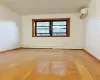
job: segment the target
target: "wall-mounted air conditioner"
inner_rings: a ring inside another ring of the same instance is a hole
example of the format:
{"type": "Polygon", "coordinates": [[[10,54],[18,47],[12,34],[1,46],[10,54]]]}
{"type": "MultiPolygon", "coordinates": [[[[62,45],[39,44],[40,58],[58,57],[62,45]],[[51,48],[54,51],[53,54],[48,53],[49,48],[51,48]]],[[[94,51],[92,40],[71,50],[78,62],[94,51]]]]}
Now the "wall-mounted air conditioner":
{"type": "Polygon", "coordinates": [[[80,19],[81,19],[85,18],[88,13],[88,8],[82,8],[80,11],[80,19]]]}

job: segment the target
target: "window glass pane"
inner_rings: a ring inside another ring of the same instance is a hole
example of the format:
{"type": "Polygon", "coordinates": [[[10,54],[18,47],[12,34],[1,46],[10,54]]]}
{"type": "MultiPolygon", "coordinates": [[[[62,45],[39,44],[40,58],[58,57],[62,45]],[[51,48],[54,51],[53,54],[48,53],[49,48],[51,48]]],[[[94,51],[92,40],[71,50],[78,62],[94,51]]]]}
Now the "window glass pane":
{"type": "Polygon", "coordinates": [[[35,32],[40,33],[49,33],[49,29],[45,29],[47,30],[44,29],[42,30],[38,30],[35,32]]]}
{"type": "Polygon", "coordinates": [[[37,22],[37,25],[35,26],[49,26],[49,22],[37,22]]]}
{"type": "Polygon", "coordinates": [[[50,34],[37,34],[37,36],[50,36],[50,34]]]}
{"type": "Polygon", "coordinates": [[[49,27],[36,27],[38,31],[39,30],[45,30],[43,29],[48,30],[49,30],[49,27]]]}
{"type": "Polygon", "coordinates": [[[65,26],[53,26],[53,28],[61,28],[65,29],[67,27],[65,26]]]}
{"type": "Polygon", "coordinates": [[[66,33],[54,33],[51,35],[56,36],[66,36],[66,33]]]}
{"type": "Polygon", "coordinates": [[[66,25],[66,21],[53,21],[53,25],[66,25]]]}
{"type": "Polygon", "coordinates": [[[66,32],[66,29],[64,29],[58,28],[60,29],[56,28],[52,30],[54,31],[52,32],[66,32]]]}

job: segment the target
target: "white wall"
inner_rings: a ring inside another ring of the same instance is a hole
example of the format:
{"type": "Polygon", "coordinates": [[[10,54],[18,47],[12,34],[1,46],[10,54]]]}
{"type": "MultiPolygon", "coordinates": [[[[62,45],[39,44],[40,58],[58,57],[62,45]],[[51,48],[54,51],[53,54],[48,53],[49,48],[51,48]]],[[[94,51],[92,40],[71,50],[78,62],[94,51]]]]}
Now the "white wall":
{"type": "Polygon", "coordinates": [[[91,0],[90,4],[89,5],[89,12],[87,18],[83,21],[85,21],[84,32],[85,36],[84,34],[84,48],[93,55],[99,59],[100,59],[100,0],[91,0]]]}
{"type": "Polygon", "coordinates": [[[74,14],[58,14],[42,15],[35,15],[23,16],[22,19],[22,43],[23,47],[30,48],[60,48],[75,49],[82,49],[83,47],[83,27],[82,20],[80,20],[79,15],[78,13],[74,14]],[[71,29],[70,37],[32,37],[32,19],[41,19],[44,18],[69,18],[71,19],[70,23],[71,21],[70,26],[71,24],[70,29],[71,27],[70,31],[71,29]]]}
{"type": "Polygon", "coordinates": [[[0,5],[0,52],[3,51],[12,49],[17,48],[21,46],[20,41],[20,36],[18,36],[22,33],[20,33],[21,27],[21,21],[22,17],[16,13],[11,11],[8,9],[0,5]]]}

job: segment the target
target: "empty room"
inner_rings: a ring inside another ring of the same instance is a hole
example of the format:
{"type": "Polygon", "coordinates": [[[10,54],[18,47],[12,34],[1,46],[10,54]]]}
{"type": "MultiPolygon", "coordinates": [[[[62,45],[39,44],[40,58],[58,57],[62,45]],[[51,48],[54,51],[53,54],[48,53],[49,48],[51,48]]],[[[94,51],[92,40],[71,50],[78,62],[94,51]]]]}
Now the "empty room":
{"type": "Polygon", "coordinates": [[[0,80],[100,80],[100,0],[0,0],[0,80]]]}

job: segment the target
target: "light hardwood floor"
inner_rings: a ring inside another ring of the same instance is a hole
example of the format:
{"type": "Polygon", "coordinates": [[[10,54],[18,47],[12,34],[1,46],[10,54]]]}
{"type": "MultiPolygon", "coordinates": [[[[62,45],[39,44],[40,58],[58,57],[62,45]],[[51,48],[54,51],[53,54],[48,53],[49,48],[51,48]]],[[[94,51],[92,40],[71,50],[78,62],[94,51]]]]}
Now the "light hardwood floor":
{"type": "Polygon", "coordinates": [[[20,50],[16,50],[3,53],[5,54],[0,54],[0,80],[100,80],[100,63],[99,63],[91,57],[86,54],[83,50],[69,50],[51,49],[18,49],[20,50]]]}

